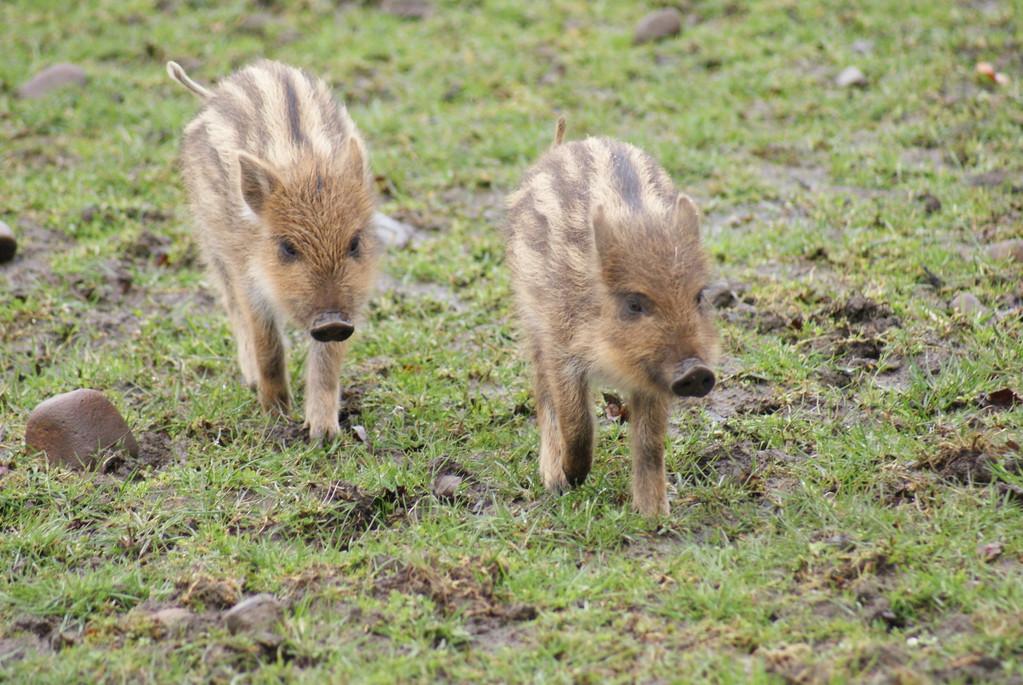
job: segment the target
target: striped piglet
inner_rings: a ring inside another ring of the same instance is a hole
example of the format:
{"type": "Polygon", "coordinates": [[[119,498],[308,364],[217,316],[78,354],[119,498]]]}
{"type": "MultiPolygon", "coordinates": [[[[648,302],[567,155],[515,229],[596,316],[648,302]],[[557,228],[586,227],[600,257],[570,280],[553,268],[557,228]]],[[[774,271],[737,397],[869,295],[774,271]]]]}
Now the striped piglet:
{"type": "Polygon", "coordinates": [[[364,306],[375,277],[379,243],[372,226],[375,200],[365,145],[344,106],[337,102],[325,82],[284,64],[262,60],[231,75],[210,90],[195,82],[174,61],[167,64],[169,76],[202,99],[202,109],[185,129],[181,150],[181,165],[203,259],[227,311],[236,341],[243,381],[256,388],[261,405],[266,411],[286,413],[291,403],[282,324],[286,319],[309,331],[311,337],[305,385],[305,422],[312,439],[331,439],[339,432],[339,374],[348,338],[354,333],[356,318],[364,306]]]}
{"type": "Polygon", "coordinates": [[[667,514],[668,506],[664,460],[664,442],[671,397],[704,397],[714,386],[715,378],[710,366],[717,358],[717,336],[710,305],[703,298],[709,272],[699,236],[699,214],[692,200],[675,188],[669,176],[651,156],[631,145],[600,137],[562,144],[564,121],[559,119],[554,145],[526,174],[520,186],[507,200],[507,250],[520,321],[534,373],[534,390],[540,434],[540,472],[546,488],[556,490],[583,482],[590,470],[595,435],[589,379],[595,375],[629,392],[633,506],[645,515],[667,514]]]}

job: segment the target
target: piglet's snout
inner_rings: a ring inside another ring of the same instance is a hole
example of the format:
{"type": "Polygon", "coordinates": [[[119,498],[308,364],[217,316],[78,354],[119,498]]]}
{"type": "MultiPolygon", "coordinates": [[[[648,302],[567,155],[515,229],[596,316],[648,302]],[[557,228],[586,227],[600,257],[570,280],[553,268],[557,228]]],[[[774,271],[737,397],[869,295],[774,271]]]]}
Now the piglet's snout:
{"type": "Polygon", "coordinates": [[[715,384],[715,377],[712,371],[698,359],[690,358],[680,364],[672,381],[671,386],[672,391],[676,396],[685,397],[702,397],[708,394],[713,388],[715,384]]]}
{"type": "Polygon", "coordinates": [[[310,329],[310,334],[318,342],[338,342],[346,340],[353,334],[355,329],[354,324],[339,312],[324,312],[316,317],[310,329]]]}

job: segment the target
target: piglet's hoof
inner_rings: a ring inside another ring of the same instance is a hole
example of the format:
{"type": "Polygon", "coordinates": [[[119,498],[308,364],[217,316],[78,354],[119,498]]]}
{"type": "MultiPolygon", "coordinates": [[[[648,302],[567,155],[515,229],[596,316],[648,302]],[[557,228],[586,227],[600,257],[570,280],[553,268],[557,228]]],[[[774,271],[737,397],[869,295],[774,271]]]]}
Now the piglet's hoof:
{"type": "Polygon", "coordinates": [[[17,248],[17,243],[15,235],[8,225],[0,220],[0,263],[4,263],[12,260],[16,254],[17,248]]]}
{"type": "Polygon", "coordinates": [[[139,447],[131,431],[118,411],[102,393],[89,389],[78,389],[46,400],[37,406],[29,416],[25,436],[26,445],[33,450],[44,452],[48,463],[74,469],[90,469],[95,467],[105,451],[113,446],[125,449],[133,456],[138,456],[139,447]]]}

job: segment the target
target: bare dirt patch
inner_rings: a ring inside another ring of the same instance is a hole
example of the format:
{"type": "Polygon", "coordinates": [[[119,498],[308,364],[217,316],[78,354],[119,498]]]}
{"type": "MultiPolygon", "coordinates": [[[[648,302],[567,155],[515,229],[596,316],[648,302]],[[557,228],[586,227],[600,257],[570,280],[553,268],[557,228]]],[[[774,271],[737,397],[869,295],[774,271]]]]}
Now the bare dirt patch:
{"type": "Polygon", "coordinates": [[[153,472],[162,468],[176,459],[184,459],[186,451],[185,444],[181,441],[175,441],[168,433],[158,430],[147,430],[136,436],[139,447],[138,456],[132,456],[124,450],[119,450],[111,454],[103,463],[102,469],[103,473],[126,479],[142,479],[153,472]]]}
{"type": "Polygon", "coordinates": [[[991,655],[974,653],[965,655],[952,660],[947,667],[935,670],[931,673],[938,681],[945,682],[978,683],[985,683],[992,682],[998,671],[1002,671],[1002,661],[991,655]]]}
{"type": "Polygon", "coordinates": [[[782,197],[793,196],[801,191],[816,194],[836,195],[861,199],[882,197],[892,192],[887,190],[835,184],[826,168],[809,159],[806,163],[795,165],[779,163],[765,159],[760,164],[759,172],[767,185],[776,189],[782,197]]]}
{"type": "Polygon", "coordinates": [[[73,242],[67,235],[59,231],[46,228],[32,220],[24,218],[17,222],[16,234],[18,239],[18,251],[13,261],[0,267],[0,283],[8,293],[16,299],[24,300],[33,291],[47,284],[51,285],[57,281],[50,268],[50,259],[53,254],[63,251],[73,242]]]}
{"type": "MultiPolygon", "coordinates": [[[[712,421],[716,423],[724,422],[735,417],[773,414],[782,408],[783,404],[775,389],[771,384],[754,380],[753,382],[743,381],[739,376],[724,377],[716,388],[705,398],[698,400],[683,400],[680,404],[684,407],[703,407],[712,421]]],[[[670,430],[676,435],[679,427],[672,425],[670,430]]]]}
{"type": "MultiPolygon", "coordinates": [[[[839,374],[832,373],[823,375],[820,380],[827,385],[842,387],[850,384],[852,371],[861,368],[876,369],[887,345],[885,332],[902,325],[889,306],[855,293],[843,301],[837,301],[825,296],[815,297],[816,311],[811,318],[814,323],[831,329],[823,335],[803,340],[798,343],[814,350],[831,353],[839,367],[839,374]]],[[[790,322],[781,317],[771,330],[786,328],[799,330],[804,326],[801,318],[790,322]]]]}
{"type": "Polygon", "coordinates": [[[287,537],[297,536],[309,543],[346,549],[367,530],[396,525],[406,517],[415,506],[418,498],[412,495],[402,486],[372,494],[351,483],[337,481],[325,486],[314,484],[310,486],[315,501],[302,507],[276,526],[276,534],[287,537]]]}
{"type": "Polygon", "coordinates": [[[471,471],[460,463],[449,457],[442,457],[433,461],[430,466],[432,480],[431,491],[439,502],[466,506],[474,514],[479,514],[493,505],[495,500],[494,493],[471,471]]]}
{"type": "Polygon", "coordinates": [[[48,643],[30,634],[21,634],[11,637],[0,638],[0,668],[16,662],[34,654],[52,651],[48,643]]]}
{"type": "MultiPolygon", "coordinates": [[[[986,484],[999,480],[1001,470],[1011,474],[1023,473],[1023,456],[1017,443],[1009,441],[1000,446],[994,445],[982,436],[977,435],[969,444],[943,444],[932,454],[924,457],[914,464],[914,468],[932,471],[944,479],[952,482],[964,484],[986,484]]],[[[1001,484],[1016,489],[1005,482],[1001,484]]]]}
{"type": "Polygon", "coordinates": [[[763,659],[766,670],[770,673],[780,678],[786,683],[797,684],[820,683],[828,681],[827,669],[822,665],[813,663],[814,648],[810,644],[799,643],[784,645],[769,649],[760,648],[754,654],[763,659]]]}
{"type": "Polygon", "coordinates": [[[505,571],[498,561],[476,557],[464,558],[456,565],[444,567],[437,564],[426,566],[415,566],[393,559],[384,560],[378,569],[380,575],[374,584],[373,593],[383,599],[392,592],[421,595],[430,599],[439,613],[444,616],[458,615],[464,619],[469,633],[476,639],[487,636],[509,624],[532,620],[537,616],[537,609],[529,605],[504,601],[499,590],[505,571]]]}
{"type": "Polygon", "coordinates": [[[188,438],[202,444],[212,444],[219,447],[229,446],[237,437],[239,428],[236,424],[222,423],[217,423],[208,419],[202,419],[189,426],[187,433],[188,438]]]}
{"type": "Polygon", "coordinates": [[[265,434],[265,439],[279,449],[284,449],[295,444],[299,444],[308,440],[308,430],[301,421],[288,417],[281,417],[272,424],[267,430],[265,434]]]}
{"type": "Polygon", "coordinates": [[[800,207],[788,201],[780,200],[760,200],[762,201],[733,205],[723,209],[712,208],[707,214],[701,226],[701,232],[711,241],[729,231],[750,231],[761,225],[804,218],[807,214],[800,207]]]}
{"type": "Polygon", "coordinates": [[[786,494],[798,486],[798,480],[786,471],[786,467],[803,459],[777,449],[759,449],[749,441],[727,446],[716,446],[698,455],[693,464],[691,472],[680,473],[679,477],[683,479],[690,477],[699,482],[714,486],[727,485],[741,488],[749,497],[774,506],[780,506],[786,494]]]}
{"type": "Polygon", "coordinates": [[[217,578],[204,573],[200,573],[178,582],[178,601],[183,605],[200,611],[205,609],[222,610],[232,607],[241,599],[241,588],[238,582],[232,578],[217,578]]]}
{"type": "Polygon", "coordinates": [[[443,306],[443,311],[463,312],[467,310],[467,306],[450,287],[438,283],[426,282],[409,282],[401,281],[387,274],[383,274],[379,277],[377,286],[381,291],[389,292],[401,302],[406,301],[437,307],[443,306]]]}

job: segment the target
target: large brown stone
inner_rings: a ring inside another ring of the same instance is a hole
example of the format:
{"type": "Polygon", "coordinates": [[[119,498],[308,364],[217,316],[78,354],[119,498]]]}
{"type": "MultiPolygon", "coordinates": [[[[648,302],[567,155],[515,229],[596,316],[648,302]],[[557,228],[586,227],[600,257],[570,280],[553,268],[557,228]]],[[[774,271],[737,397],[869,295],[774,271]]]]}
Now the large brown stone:
{"type": "Polygon", "coordinates": [[[66,85],[74,85],[81,86],[85,85],[87,78],[85,71],[79,66],[72,64],[62,63],[47,68],[41,71],[19,88],[17,92],[20,98],[31,99],[43,97],[55,90],[66,85]]]}
{"type": "Polygon", "coordinates": [[[133,457],[138,455],[139,447],[130,429],[118,411],[102,393],[89,389],[78,389],[46,400],[37,406],[29,416],[24,439],[28,447],[45,453],[50,464],[76,469],[94,468],[104,451],[110,448],[125,448],[133,457]]]}

